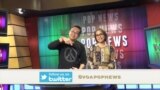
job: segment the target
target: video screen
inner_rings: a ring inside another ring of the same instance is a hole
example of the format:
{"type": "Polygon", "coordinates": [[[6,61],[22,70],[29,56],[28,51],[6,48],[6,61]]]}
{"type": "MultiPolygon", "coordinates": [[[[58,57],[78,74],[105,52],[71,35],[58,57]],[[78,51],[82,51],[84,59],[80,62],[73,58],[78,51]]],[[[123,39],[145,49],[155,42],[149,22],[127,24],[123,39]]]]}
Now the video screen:
{"type": "MultiPolygon", "coordinates": [[[[94,33],[97,28],[100,28],[104,30],[108,34],[108,38],[107,43],[115,48],[117,64],[119,65],[119,68],[126,69],[147,69],[147,65],[148,61],[146,55],[147,55],[146,48],[145,40],[144,29],[147,25],[146,9],[143,7],[132,7],[134,8],[129,8],[113,9],[109,10],[93,11],[89,12],[73,13],[61,15],[48,16],[44,17],[39,17],[38,20],[38,33],[39,43],[38,41],[39,48],[40,64],[40,68],[46,69],[53,68],[51,69],[56,69],[58,68],[59,60],[59,56],[58,50],[50,50],[48,49],[48,45],[49,43],[58,39],[62,36],[67,36],[71,27],[75,25],[77,25],[81,26],[82,30],[82,32],[78,40],[80,42],[85,46],[86,52],[88,54],[88,50],[91,46],[96,44],[95,38],[94,37],[94,33]]],[[[71,55],[72,58],[75,55],[71,55]]],[[[66,55],[66,56],[70,53],[67,53],[66,55]]]]}
{"type": "Polygon", "coordinates": [[[0,90],[10,90],[9,86],[10,88],[10,86],[6,84],[0,84],[0,90]]]}
{"type": "MultiPolygon", "coordinates": [[[[82,32],[78,40],[80,42],[84,45],[87,53],[89,48],[97,42],[94,37],[94,33],[97,28],[103,29],[109,35],[107,40],[109,45],[111,45],[115,48],[116,52],[116,59],[120,69],[148,69],[148,65],[147,50],[145,42],[144,27],[148,26],[147,25],[147,19],[146,8],[142,7],[133,7],[131,8],[123,8],[97,11],[83,12],[74,13],[59,15],[40,17],[37,18],[36,25],[33,23],[31,30],[39,34],[37,39],[35,35],[25,36],[26,37],[30,37],[33,39],[29,42],[34,48],[32,49],[38,48],[37,52],[38,52],[37,56],[35,54],[37,53],[30,51],[32,57],[38,57],[38,59],[31,59],[32,61],[35,60],[40,61],[40,69],[58,69],[59,58],[64,56],[59,56],[59,50],[48,50],[48,44],[53,41],[58,39],[62,36],[68,37],[68,34],[72,26],[77,25],[81,26],[82,32]],[[38,42],[38,47],[36,47],[34,40],[38,42]],[[36,26],[37,31],[34,30],[36,26]]],[[[43,83],[39,81],[43,79],[45,83],[46,82],[52,82],[56,84],[55,82],[60,82],[59,77],[55,78],[54,76],[58,76],[65,77],[66,80],[72,74],[58,74],[52,73],[49,75],[45,72],[47,74],[40,74],[41,72],[39,74],[39,80],[38,82],[43,83]]],[[[0,44],[0,67],[5,68],[8,64],[8,55],[9,45],[5,44],[0,44]]],[[[85,87],[104,86],[98,83],[96,84],[88,84],[79,85],[81,84],[69,85],[37,85],[37,87],[42,87],[42,89],[48,87],[70,87],[81,87],[85,87]]],[[[158,64],[157,61],[158,56],[157,52],[159,49],[159,38],[156,37],[155,42],[153,46],[156,52],[156,60],[154,57],[152,60],[152,64],[158,64]]],[[[70,49],[66,49],[64,57],[67,58],[69,62],[73,60],[75,56],[70,49]]],[[[21,53],[20,58],[17,54],[18,61],[20,66],[25,63],[25,59],[28,60],[21,53]],[[22,59],[24,62],[21,63],[22,59]]],[[[35,86],[20,86],[12,85],[11,89],[15,88],[15,90],[18,88],[33,88],[29,90],[35,89],[35,86]]],[[[107,88],[110,86],[123,89],[130,87],[126,85],[120,85],[121,87],[114,85],[103,85],[107,88]]],[[[8,29],[3,29],[6,22],[3,16],[0,20],[1,25],[0,27],[2,31],[8,29]]],[[[142,87],[137,84],[135,85],[131,85],[132,89],[137,89],[142,87]]],[[[26,51],[21,48],[21,46],[11,46],[15,47],[17,51],[21,51],[18,49],[22,49],[22,51],[26,51]]],[[[150,31],[147,35],[152,36],[150,31]]],[[[159,36],[160,32],[156,32],[159,36]]],[[[19,37],[15,34],[15,38],[19,37]]],[[[6,34],[3,31],[2,35],[6,34]]],[[[25,48],[26,46],[21,45],[25,48]]],[[[31,63],[36,63],[35,61],[31,63]]],[[[148,44],[150,44],[150,40],[148,44]]],[[[154,86],[148,85],[152,87],[154,86]]],[[[35,64],[31,65],[34,66],[35,64]]],[[[16,57],[11,57],[14,58],[16,57]]],[[[84,68],[87,69],[89,68],[84,68]]],[[[107,79],[106,82],[107,84],[107,79]]]]}
{"type": "Polygon", "coordinates": [[[160,68],[160,26],[156,26],[158,27],[148,28],[147,28],[145,33],[146,35],[147,46],[149,59],[149,65],[153,67],[157,67],[160,68]]]}
{"type": "Polygon", "coordinates": [[[6,36],[7,34],[7,12],[2,10],[0,10],[0,36],[6,36]]]}
{"type": "Polygon", "coordinates": [[[9,48],[9,44],[0,43],[0,68],[8,68],[8,62],[9,48]]]}

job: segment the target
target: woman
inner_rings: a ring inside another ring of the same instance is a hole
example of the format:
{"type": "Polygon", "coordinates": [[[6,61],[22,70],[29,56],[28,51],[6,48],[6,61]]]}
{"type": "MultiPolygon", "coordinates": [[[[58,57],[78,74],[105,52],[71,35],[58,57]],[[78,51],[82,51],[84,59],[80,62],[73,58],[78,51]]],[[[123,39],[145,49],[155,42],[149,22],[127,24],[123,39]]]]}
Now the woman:
{"type": "Polygon", "coordinates": [[[92,69],[112,69],[116,68],[115,65],[116,67],[115,62],[115,52],[113,47],[107,44],[107,38],[108,38],[106,33],[105,31],[101,29],[97,29],[94,33],[94,36],[97,43],[89,48],[88,58],[89,60],[91,70],[92,69]]]}

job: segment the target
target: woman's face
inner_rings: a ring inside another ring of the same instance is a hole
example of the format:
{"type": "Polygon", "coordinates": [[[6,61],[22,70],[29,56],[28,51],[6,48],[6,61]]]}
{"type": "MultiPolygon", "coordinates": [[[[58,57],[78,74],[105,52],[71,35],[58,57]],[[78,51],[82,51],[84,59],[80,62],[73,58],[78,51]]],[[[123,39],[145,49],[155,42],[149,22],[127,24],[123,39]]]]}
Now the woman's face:
{"type": "Polygon", "coordinates": [[[96,37],[97,43],[101,43],[105,42],[105,37],[103,33],[99,30],[97,31],[96,32],[96,37]]]}

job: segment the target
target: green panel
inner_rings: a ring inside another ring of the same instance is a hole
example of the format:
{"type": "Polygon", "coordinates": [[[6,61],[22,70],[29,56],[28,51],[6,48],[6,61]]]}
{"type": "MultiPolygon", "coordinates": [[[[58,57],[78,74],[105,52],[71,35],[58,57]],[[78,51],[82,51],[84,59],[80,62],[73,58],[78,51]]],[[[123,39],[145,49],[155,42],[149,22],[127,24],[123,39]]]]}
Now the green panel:
{"type": "Polygon", "coordinates": [[[58,64],[58,50],[49,50],[48,48],[48,44],[53,41],[59,39],[60,36],[68,36],[68,31],[70,30],[70,26],[69,15],[58,15],[58,16],[42,17],[40,17],[38,21],[38,25],[39,33],[38,31],[39,37],[39,50],[40,58],[41,68],[45,69],[52,68],[57,68],[58,64]]]}
{"type": "Polygon", "coordinates": [[[43,34],[43,18],[39,18],[38,21],[38,36],[42,36],[43,34]]]}
{"type": "Polygon", "coordinates": [[[51,22],[52,18],[51,20],[52,17],[42,17],[44,18],[39,18],[38,27],[39,33],[38,31],[40,37],[41,36],[49,36],[50,35],[50,31],[52,28],[51,29],[52,23],[51,24],[52,20],[51,22]]]}
{"type": "Polygon", "coordinates": [[[158,55],[160,51],[160,48],[156,45],[159,45],[160,47],[160,40],[159,36],[160,30],[158,29],[154,29],[152,30],[148,30],[147,33],[147,40],[148,50],[150,62],[152,64],[156,64],[156,65],[160,63],[160,61],[158,55]]]}
{"type": "Polygon", "coordinates": [[[51,23],[50,35],[60,36],[64,36],[67,35],[70,28],[69,17],[68,15],[61,15],[57,16],[51,17],[52,22],[51,23]]]}
{"type": "Polygon", "coordinates": [[[40,60],[41,68],[46,69],[57,69],[58,67],[58,55],[54,56],[40,57],[40,58],[41,62],[40,60]]]}
{"type": "MultiPolygon", "coordinates": [[[[40,53],[39,51],[40,56],[45,56],[54,55],[58,55],[58,50],[49,50],[48,48],[48,44],[52,41],[54,40],[50,38],[52,37],[49,36],[47,37],[39,37],[39,44],[40,42],[39,47],[40,53]]],[[[57,38],[56,36],[56,38],[55,41],[57,38]]]]}

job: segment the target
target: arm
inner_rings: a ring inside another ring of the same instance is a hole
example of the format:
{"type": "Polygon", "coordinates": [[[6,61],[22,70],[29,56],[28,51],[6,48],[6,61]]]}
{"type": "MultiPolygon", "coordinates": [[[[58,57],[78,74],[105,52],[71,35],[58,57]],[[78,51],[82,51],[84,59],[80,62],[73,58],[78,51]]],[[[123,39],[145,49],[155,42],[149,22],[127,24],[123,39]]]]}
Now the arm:
{"type": "Polygon", "coordinates": [[[116,67],[116,54],[115,50],[111,45],[110,47],[110,58],[111,62],[112,63],[108,64],[108,68],[111,69],[117,68],[116,67]]]}
{"type": "Polygon", "coordinates": [[[48,45],[48,48],[52,50],[57,49],[59,49],[60,43],[61,45],[60,40],[57,40],[52,42],[48,45]]]}
{"type": "Polygon", "coordinates": [[[59,38],[59,40],[54,41],[49,44],[48,47],[50,49],[54,50],[55,49],[59,49],[61,44],[63,44],[61,43],[67,44],[72,46],[73,44],[73,43],[70,39],[63,36],[59,38]]]}
{"type": "Polygon", "coordinates": [[[84,69],[87,62],[86,52],[84,46],[82,46],[82,49],[80,55],[80,65],[79,69],[84,69]]]}
{"type": "Polygon", "coordinates": [[[93,57],[94,46],[91,46],[88,50],[87,56],[87,60],[89,67],[89,68],[93,69],[94,68],[93,63],[93,59],[94,55],[93,57]]]}
{"type": "Polygon", "coordinates": [[[115,61],[116,59],[116,54],[115,50],[111,45],[110,47],[110,55],[111,53],[110,59],[111,61],[115,61]]]}

